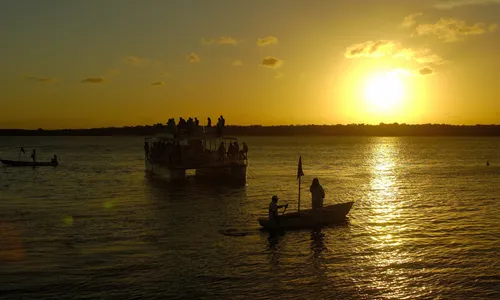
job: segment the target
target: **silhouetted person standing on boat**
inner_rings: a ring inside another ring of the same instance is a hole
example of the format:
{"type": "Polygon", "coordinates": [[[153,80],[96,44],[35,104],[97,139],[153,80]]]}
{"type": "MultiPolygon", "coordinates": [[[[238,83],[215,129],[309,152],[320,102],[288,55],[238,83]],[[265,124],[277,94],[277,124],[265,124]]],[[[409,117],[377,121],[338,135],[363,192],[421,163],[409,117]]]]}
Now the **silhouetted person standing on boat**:
{"type": "Polygon", "coordinates": [[[221,128],[224,128],[225,126],[225,120],[222,115],[220,116],[221,128]]]}
{"type": "Polygon", "coordinates": [[[31,155],[31,157],[34,163],[35,161],[36,163],[36,151],[34,148],[31,155]]]}
{"type": "Polygon", "coordinates": [[[207,127],[210,128],[212,124],[211,119],[209,116],[207,119],[207,127]]]}
{"type": "Polygon", "coordinates": [[[233,145],[234,155],[234,156],[238,158],[240,150],[239,149],[239,145],[237,141],[235,141],[233,145]]]}
{"type": "Polygon", "coordinates": [[[243,159],[246,159],[247,157],[248,147],[246,143],[244,141],[242,144],[242,148],[243,148],[240,152],[243,159]]]}
{"type": "Polygon", "coordinates": [[[219,157],[220,155],[220,160],[221,162],[224,161],[225,154],[226,150],[225,147],[224,142],[221,142],[218,149],[219,157]]]}
{"type": "Polygon", "coordinates": [[[310,190],[312,198],[312,209],[314,210],[318,210],[322,208],[323,206],[323,201],[325,196],[325,192],[323,188],[320,184],[318,178],[314,178],[310,187],[310,190]]]}

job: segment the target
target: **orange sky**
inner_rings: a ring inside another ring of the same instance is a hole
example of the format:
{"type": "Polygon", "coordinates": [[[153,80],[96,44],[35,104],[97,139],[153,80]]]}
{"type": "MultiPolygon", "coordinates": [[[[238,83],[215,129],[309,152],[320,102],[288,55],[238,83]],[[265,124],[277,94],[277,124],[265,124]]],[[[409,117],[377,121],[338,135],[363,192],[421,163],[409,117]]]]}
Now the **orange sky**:
{"type": "Polygon", "coordinates": [[[198,117],[203,124],[209,115],[214,121],[222,113],[229,124],[297,124],[398,123],[500,124],[500,92],[498,81],[500,38],[497,26],[500,21],[500,1],[490,0],[423,1],[397,0],[290,1],[286,0],[264,1],[199,0],[142,2],[122,0],[96,1],[8,1],[3,2],[0,12],[0,34],[5,45],[0,48],[1,112],[0,128],[75,128],[163,123],[170,117],[198,117]]]}

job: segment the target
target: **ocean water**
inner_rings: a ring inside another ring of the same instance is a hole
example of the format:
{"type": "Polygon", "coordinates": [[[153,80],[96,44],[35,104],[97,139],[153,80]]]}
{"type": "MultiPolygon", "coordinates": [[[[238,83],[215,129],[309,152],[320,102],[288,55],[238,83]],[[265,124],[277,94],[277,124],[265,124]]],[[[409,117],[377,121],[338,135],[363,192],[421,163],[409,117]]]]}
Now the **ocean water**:
{"type": "Polygon", "coordinates": [[[3,299],[342,299],[500,299],[500,138],[440,137],[241,137],[249,146],[248,184],[244,187],[213,187],[190,180],[184,184],[171,185],[145,177],[141,137],[0,137],[0,158],[18,159],[18,146],[25,146],[27,160],[32,147],[36,147],[39,160],[48,160],[56,152],[60,162],[59,167],[27,168],[0,167],[0,294],[3,299]],[[257,218],[266,214],[271,195],[278,195],[282,204],[289,203],[289,211],[297,210],[298,186],[296,176],[298,156],[302,156],[305,175],[302,179],[301,208],[310,208],[309,184],[317,176],[326,191],[325,204],[355,201],[347,224],[312,230],[289,231],[274,239],[258,228],[257,218]],[[223,235],[220,230],[237,230],[248,234],[238,237],[223,235]]]}

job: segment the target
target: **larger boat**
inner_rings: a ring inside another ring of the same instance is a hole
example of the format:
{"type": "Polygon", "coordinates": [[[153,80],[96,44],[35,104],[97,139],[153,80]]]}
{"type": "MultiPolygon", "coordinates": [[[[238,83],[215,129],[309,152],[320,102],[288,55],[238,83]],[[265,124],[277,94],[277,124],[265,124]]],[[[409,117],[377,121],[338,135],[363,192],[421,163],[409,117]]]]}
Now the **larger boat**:
{"type": "Polygon", "coordinates": [[[221,183],[235,183],[242,184],[246,183],[247,157],[247,151],[243,149],[238,143],[238,139],[234,137],[230,137],[206,131],[206,129],[200,127],[199,130],[189,133],[183,132],[174,134],[165,132],[154,136],[145,138],[144,150],[145,156],[145,164],[146,172],[156,177],[168,180],[181,180],[185,179],[189,171],[194,171],[194,177],[221,183]]]}

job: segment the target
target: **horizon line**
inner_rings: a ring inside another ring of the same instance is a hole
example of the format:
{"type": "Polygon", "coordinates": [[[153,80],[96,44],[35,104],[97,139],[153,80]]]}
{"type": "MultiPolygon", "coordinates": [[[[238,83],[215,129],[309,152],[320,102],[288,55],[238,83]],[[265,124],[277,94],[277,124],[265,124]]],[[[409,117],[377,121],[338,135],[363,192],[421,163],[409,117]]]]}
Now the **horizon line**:
{"type": "MultiPolygon", "coordinates": [[[[380,122],[379,124],[359,123],[349,123],[345,124],[341,123],[333,124],[291,124],[269,125],[256,124],[246,125],[240,125],[236,124],[228,125],[224,127],[270,127],[268,128],[277,127],[306,127],[319,126],[323,127],[354,126],[384,126],[388,125],[397,126],[441,126],[464,127],[489,126],[500,126],[500,124],[490,123],[462,124],[436,123],[400,123],[396,122],[390,123],[380,122]]],[[[46,131],[63,131],[74,130],[74,131],[102,129],[122,128],[151,127],[161,125],[166,127],[166,125],[162,123],[155,123],[157,124],[136,125],[106,126],[98,127],[76,128],[67,128],[45,129],[40,127],[36,129],[18,128],[0,128],[0,131],[12,130],[15,131],[37,131],[41,130],[46,131]]],[[[205,127],[207,126],[200,125],[200,127],[205,127]]]]}

